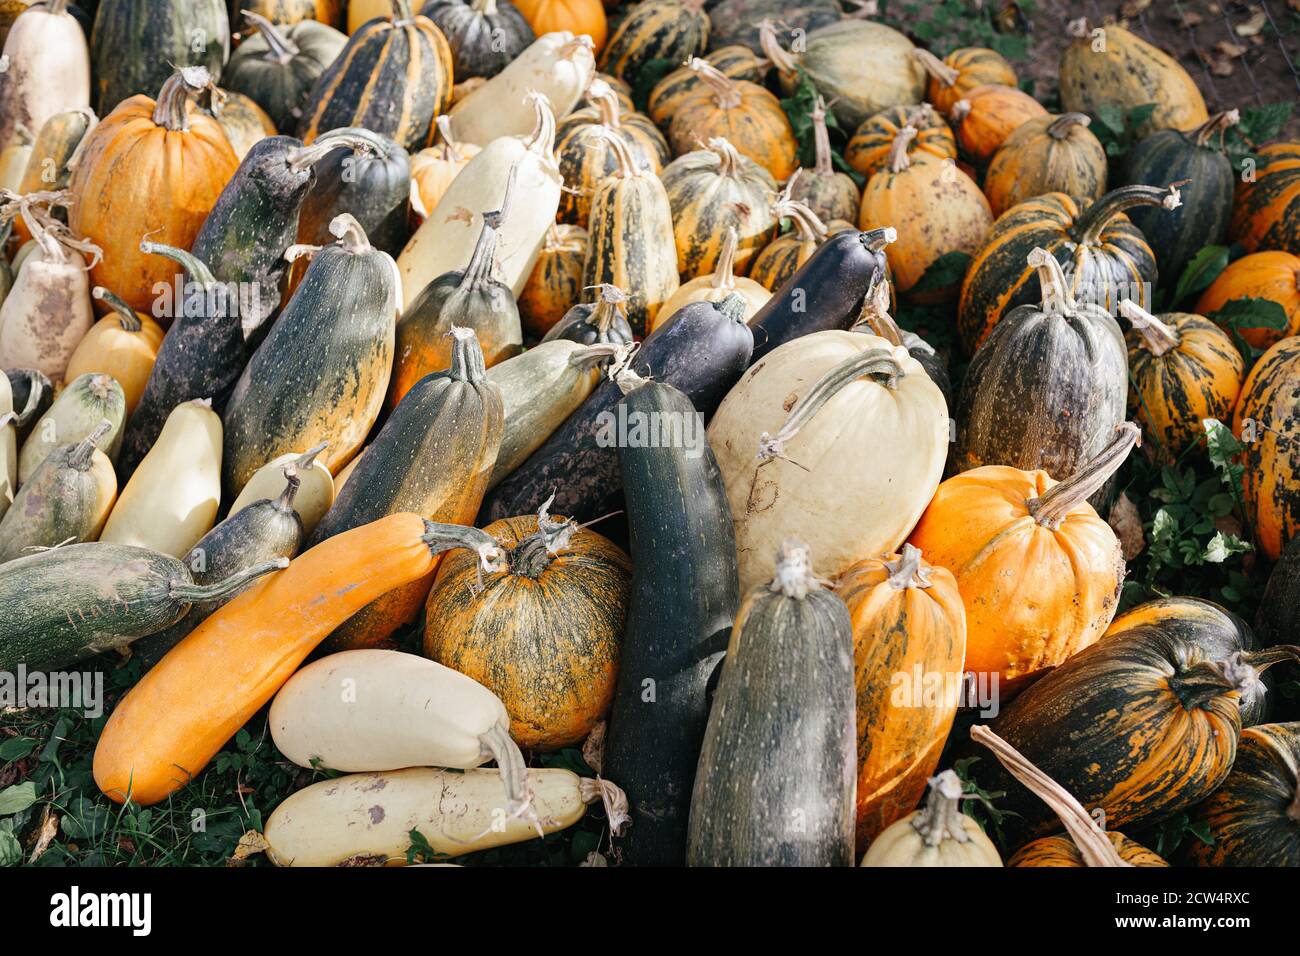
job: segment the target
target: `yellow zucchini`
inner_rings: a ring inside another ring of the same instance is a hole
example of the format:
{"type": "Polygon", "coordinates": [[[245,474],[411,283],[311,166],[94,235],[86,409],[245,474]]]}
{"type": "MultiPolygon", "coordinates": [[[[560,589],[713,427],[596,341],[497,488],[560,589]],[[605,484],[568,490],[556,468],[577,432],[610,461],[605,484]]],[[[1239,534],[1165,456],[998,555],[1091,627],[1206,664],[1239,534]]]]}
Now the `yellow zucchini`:
{"type": "Polygon", "coordinates": [[[12,387],[7,375],[0,374],[0,518],[6,512],[13,499],[18,484],[17,451],[17,431],[15,423],[16,413],[13,407],[12,387]]]}

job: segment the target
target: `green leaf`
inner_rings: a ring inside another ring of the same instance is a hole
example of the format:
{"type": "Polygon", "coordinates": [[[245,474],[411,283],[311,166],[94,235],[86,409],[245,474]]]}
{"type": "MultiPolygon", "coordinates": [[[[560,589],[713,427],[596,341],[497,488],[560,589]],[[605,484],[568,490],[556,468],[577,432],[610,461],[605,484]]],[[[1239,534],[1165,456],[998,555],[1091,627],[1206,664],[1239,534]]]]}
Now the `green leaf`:
{"type": "Polygon", "coordinates": [[[953,251],[944,254],[934,261],[909,292],[922,292],[952,287],[961,283],[971,263],[971,255],[961,251],[953,251]]]}
{"type": "Polygon", "coordinates": [[[36,801],[37,797],[35,784],[32,780],[0,790],[0,817],[18,813],[31,807],[36,801]]]}
{"type": "Polygon", "coordinates": [[[1221,563],[1234,554],[1239,554],[1251,550],[1251,545],[1231,535],[1227,535],[1217,531],[1206,547],[1202,555],[1202,559],[1207,562],[1216,564],[1221,563]]]}
{"type": "Polygon", "coordinates": [[[1177,282],[1171,305],[1176,305],[1186,297],[1200,293],[1210,285],[1227,266],[1230,260],[1229,247],[1210,244],[1201,248],[1186,265],[1177,282]]]}
{"type": "Polygon", "coordinates": [[[22,850],[21,845],[13,833],[6,829],[0,829],[0,867],[18,866],[22,859],[22,850]]]}
{"type": "Polygon", "coordinates": [[[1218,324],[1236,329],[1256,329],[1285,330],[1288,326],[1289,320],[1285,310],[1279,303],[1267,299],[1246,297],[1230,300],[1220,309],[1206,316],[1218,324]]]}
{"type": "Polygon", "coordinates": [[[0,762],[9,762],[22,759],[32,752],[38,744],[37,740],[21,737],[12,737],[4,740],[0,745],[0,762]]]}

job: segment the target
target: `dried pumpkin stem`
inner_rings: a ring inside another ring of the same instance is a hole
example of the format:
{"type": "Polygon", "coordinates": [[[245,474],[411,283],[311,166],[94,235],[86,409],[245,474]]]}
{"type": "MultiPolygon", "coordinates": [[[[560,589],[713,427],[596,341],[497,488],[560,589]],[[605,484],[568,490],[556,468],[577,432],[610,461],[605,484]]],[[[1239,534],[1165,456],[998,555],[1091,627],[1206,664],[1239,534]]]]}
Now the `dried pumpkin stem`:
{"type": "Polygon", "coordinates": [[[810,593],[821,589],[828,583],[814,573],[810,549],[804,544],[794,539],[786,539],[779,548],[776,557],[773,577],[767,586],[767,590],[795,600],[803,600],[810,593]]]}
{"type": "Polygon", "coordinates": [[[446,334],[453,338],[452,350],[450,364],[447,374],[451,380],[470,383],[484,382],[486,375],[485,361],[477,335],[472,328],[453,325],[446,334]]]}
{"type": "Polygon", "coordinates": [[[626,141],[620,134],[611,129],[604,126],[596,126],[591,129],[597,137],[605,140],[608,144],[610,151],[615,158],[616,166],[613,174],[625,179],[629,179],[647,175],[647,171],[639,166],[626,141]]]}
{"type": "Polygon", "coordinates": [[[332,220],[329,226],[330,233],[335,236],[341,248],[350,253],[357,254],[368,252],[372,248],[365,230],[352,214],[342,213],[332,220]]]}
{"type": "Polygon", "coordinates": [[[1118,310],[1122,316],[1129,320],[1142,339],[1146,348],[1153,356],[1160,357],[1180,344],[1180,337],[1175,327],[1165,323],[1133,301],[1126,299],[1118,302],[1118,310]]]}
{"type": "Polygon", "coordinates": [[[769,19],[764,19],[758,24],[759,32],[760,47],[764,55],[776,68],[780,72],[786,74],[794,74],[798,64],[793,55],[781,47],[774,23],[769,19]]]}
{"type": "Polygon", "coordinates": [[[504,570],[506,566],[506,554],[497,541],[482,530],[471,527],[430,521],[426,519],[421,539],[434,556],[463,547],[478,554],[479,569],[491,572],[504,570]]]}
{"type": "Polygon", "coordinates": [[[1073,795],[1036,766],[1006,741],[986,726],[976,725],[971,728],[970,737],[992,750],[998,760],[1015,779],[1046,804],[1058,816],[1088,867],[1129,867],[1133,865],[1123,860],[1105,832],[1073,795]]]}
{"type": "Polygon", "coordinates": [[[1102,233],[1117,214],[1129,208],[1140,205],[1156,205],[1171,210],[1181,206],[1181,199],[1177,186],[1159,187],[1144,185],[1131,185],[1115,189],[1099,198],[1081,214],[1069,232],[1079,245],[1096,245],[1100,243],[1102,233]]]}
{"type": "Polygon", "coordinates": [[[597,303],[590,318],[600,334],[608,333],[615,320],[621,315],[626,316],[626,303],[629,297],[623,290],[613,284],[605,283],[596,287],[598,291],[597,303]]]}
{"type": "Polygon", "coordinates": [[[170,597],[178,601],[189,603],[207,603],[228,597],[258,578],[274,571],[283,569],[289,565],[289,558],[280,557],[269,561],[255,564],[231,575],[221,581],[206,585],[182,582],[173,582],[169,591],[170,597]]]}
{"type": "Polygon", "coordinates": [[[612,129],[618,129],[621,124],[620,106],[617,94],[609,84],[599,79],[593,79],[587,90],[587,97],[595,105],[599,118],[600,125],[612,129]]]}
{"type": "Polygon", "coordinates": [[[890,171],[894,173],[899,173],[909,168],[911,163],[908,151],[911,143],[918,134],[917,128],[907,124],[894,136],[888,156],[887,164],[890,171]]]}
{"type": "Polygon", "coordinates": [[[555,116],[549,100],[545,94],[534,90],[528,94],[527,98],[534,111],[535,121],[534,128],[524,142],[526,149],[546,158],[548,162],[553,161],[556,130],[555,116]]]}
{"type": "Polygon", "coordinates": [[[435,122],[445,156],[455,162],[462,162],[462,156],[456,148],[456,142],[453,137],[450,118],[446,113],[438,116],[435,122]]]}
{"type": "Polygon", "coordinates": [[[372,134],[362,133],[352,129],[338,129],[324,134],[311,144],[291,149],[285,153],[286,164],[295,172],[300,172],[314,166],[335,149],[350,149],[355,152],[368,153],[376,152],[376,137],[372,134]]]}
{"type": "Polygon", "coordinates": [[[831,146],[826,119],[827,112],[825,100],[822,96],[818,95],[810,115],[813,125],[815,152],[815,162],[814,173],[820,177],[829,177],[835,174],[833,163],[831,146]]]}
{"type": "Polygon", "coordinates": [[[889,313],[890,291],[888,280],[882,276],[874,279],[872,285],[864,299],[862,310],[850,331],[859,331],[864,328],[895,346],[904,346],[901,330],[889,313]]]}
{"type": "Polygon", "coordinates": [[[390,0],[391,16],[394,25],[399,25],[411,21],[414,17],[412,6],[409,0],[390,0]]]}
{"type": "Polygon", "coordinates": [[[584,368],[598,364],[610,358],[616,357],[624,346],[612,343],[597,343],[574,350],[570,355],[568,361],[573,367],[584,368]]]}
{"type": "Polygon", "coordinates": [[[300,472],[309,470],[314,466],[316,458],[328,447],[329,442],[323,442],[308,450],[293,462],[300,472]]]}
{"type": "Polygon", "coordinates": [[[734,226],[729,226],[727,230],[719,256],[712,274],[710,284],[713,289],[730,291],[736,288],[734,269],[735,254],[738,246],[738,235],[734,226]]]}
{"type": "Polygon", "coordinates": [[[1206,122],[1193,130],[1188,134],[1198,147],[1208,147],[1210,139],[1216,134],[1223,135],[1230,128],[1238,124],[1240,120],[1240,114],[1237,108],[1215,114],[1206,122]]]}
{"type": "Polygon", "coordinates": [[[913,50],[913,56],[917,59],[928,74],[942,85],[949,88],[955,86],[960,76],[960,72],[947,64],[929,51],[918,47],[913,50]]]}
{"type": "Polygon", "coordinates": [[[964,798],[962,781],[953,770],[948,769],[928,779],[929,791],[925,805],[919,815],[909,823],[927,847],[937,847],[948,839],[960,844],[968,843],[971,838],[965,826],[959,802],[964,798]]]}
{"type": "Polygon", "coordinates": [[[276,510],[286,515],[293,510],[293,504],[301,485],[301,481],[297,467],[294,462],[290,462],[282,467],[281,471],[286,481],[286,486],[274,503],[276,510]]]}
{"type": "Polygon", "coordinates": [[[491,278],[496,262],[496,252],[500,227],[504,221],[512,200],[517,176],[518,164],[514,163],[510,168],[504,193],[499,210],[483,212],[481,228],[469,261],[458,284],[461,290],[482,288],[491,278]]]}
{"type": "Polygon", "coordinates": [[[579,796],[583,803],[590,804],[600,801],[605,809],[611,834],[616,836],[620,834],[624,826],[631,822],[628,800],[624,791],[613,783],[598,776],[594,778],[579,778],[579,796]]]}
{"type": "Polygon", "coordinates": [[[154,123],[170,131],[188,131],[189,125],[188,101],[190,97],[214,88],[209,72],[203,66],[181,67],[165,81],[157,97],[152,117],[154,123]]]}
{"type": "Polygon", "coordinates": [[[139,249],[146,254],[157,254],[170,259],[180,265],[200,287],[206,291],[218,285],[217,281],[206,264],[190,252],[176,247],[143,239],[139,249]]]}
{"type": "Polygon", "coordinates": [[[719,176],[734,178],[738,177],[742,166],[742,158],[734,146],[727,139],[720,137],[713,137],[707,141],[706,148],[717,156],[719,162],[717,172],[719,176]]]}
{"type": "Polygon", "coordinates": [[[300,49],[288,36],[283,33],[268,18],[249,10],[243,10],[242,15],[260,31],[267,44],[268,50],[265,59],[286,65],[300,54],[300,49]]]}
{"type": "Polygon", "coordinates": [[[713,91],[714,101],[720,109],[734,109],[741,105],[742,99],[738,85],[731,79],[707,61],[698,57],[691,57],[686,66],[705,84],[713,91]]]}
{"type": "Polygon", "coordinates": [[[535,580],[552,563],[557,555],[568,547],[579,526],[572,519],[551,517],[549,508],[554,499],[554,492],[538,510],[538,530],[524,538],[506,552],[510,569],[514,573],[535,580]]]}
{"type": "Polygon", "coordinates": [[[896,560],[883,562],[889,573],[887,583],[893,590],[904,590],[915,587],[926,589],[933,585],[930,577],[932,569],[923,563],[921,550],[910,543],[905,543],[900,555],[896,560]]]}
{"type": "Polygon", "coordinates": [[[1039,524],[1053,530],[1058,528],[1069,512],[1101,488],[1127,457],[1133,447],[1139,443],[1140,429],[1133,422],[1125,422],[1117,426],[1116,435],[1108,445],[1071,477],[1056,484],[1041,496],[1026,500],[1027,511],[1039,524]]]}
{"type": "Polygon", "coordinates": [[[481,754],[494,760],[500,773],[506,792],[508,801],[511,807],[520,807],[530,802],[526,763],[519,747],[509,735],[508,727],[498,724],[479,736],[481,754]]]}
{"type": "MultiPolygon", "coordinates": [[[[775,219],[789,218],[793,223],[800,242],[821,243],[829,234],[828,228],[808,205],[797,200],[782,197],[773,203],[772,210],[775,219]]],[[[797,170],[793,179],[803,171],[797,170]]]]}
{"type": "Polygon", "coordinates": [[[104,302],[117,314],[120,327],[125,331],[135,333],[142,331],[143,325],[139,316],[124,300],[103,286],[95,286],[92,290],[92,298],[104,302]]]}
{"type": "Polygon", "coordinates": [[[1049,124],[1046,131],[1048,135],[1057,140],[1062,140],[1068,137],[1076,126],[1086,128],[1092,123],[1090,117],[1083,113],[1075,112],[1068,112],[1056,118],[1053,122],[1049,124]]]}
{"type": "Polygon", "coordinates": [[[109,432],[112,428],[112,423],[104,418],[86,437],[81,440],[70,454],[67,460],[68,467],[83,472],[89,469],[93,461],[93,455],[99,443],[109,432]]]}
{"type": "Polygon", "coordinates": [[[1052,254],[1042,247],[1035,247],[1027,256],[1027,264],[1036,270],[1041,290],[1041,305],[1044,312],[1059,314],[1076,312],[1077,306],[1061,265],[1052,254]]]}

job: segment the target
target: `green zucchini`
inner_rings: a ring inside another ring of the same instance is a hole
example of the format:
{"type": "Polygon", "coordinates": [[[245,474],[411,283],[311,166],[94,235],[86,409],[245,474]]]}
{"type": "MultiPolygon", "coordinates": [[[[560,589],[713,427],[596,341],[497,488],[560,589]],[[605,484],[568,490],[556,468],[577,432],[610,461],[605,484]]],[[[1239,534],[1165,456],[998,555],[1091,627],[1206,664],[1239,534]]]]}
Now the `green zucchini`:
{"type": "Polygon", "coordinates": [[[42,416],[20,450],[18,474],[20,485],[30,480],[46,457],[59,447],[79,442],[94,430],[100,432],[98,446],[111,461],[116,459],[121,446],[123,427],[126,416],[126,402],[122,386],[108,374],[88,373],[78,377],[60,393],[48,411],[42,416]],[[106,433],[99,430],[100,423],[106,420],[111,424],[106,433]]]}
{"type": "Polygon", "coordinates": [[[848,611],[840,597],[821,589],[806,546],[789,541],[779,550],[773,582],[754,588],[737,615],[706,730],[691,799],[687,862],[697,866],[852,866],[854,859],[856,747],[853,637],[848,611]]]}
{"type": "MultiPolygon", "coordinates": [[[[623,862],[636,865],[684,865],[691,790],[709,713],[706,691],[739,605],[739,579],[733,522],[721,474],[706,441],[702,448],[620,446],[619,453],[633,560],[632,590],[601,773],[619,781],[629,798],[634,825],[618,840],[623,862]]],[[[677,388],[624,374],[617,381],[630,390],[622,400],[630,422],[679,419],[698,415],[690,401],[677,388]]],[[[697,431],[703,443],[703,419],[697,431]]]]}
{"type": "Polygon", "coordinates": [[[32,670],[54,670],[95,654],[127,646],[133,641],[163,629],[183,616],[193,603],[218,600],[256,578],[288,565],[283,558],[250,566],[213,585],[195,585],[187,566],[178,560],[144,548],[100,543],[82,543],[56,548],[13,561],[0,569],[0,671],[13,671],[21,664],[32,670]]]}

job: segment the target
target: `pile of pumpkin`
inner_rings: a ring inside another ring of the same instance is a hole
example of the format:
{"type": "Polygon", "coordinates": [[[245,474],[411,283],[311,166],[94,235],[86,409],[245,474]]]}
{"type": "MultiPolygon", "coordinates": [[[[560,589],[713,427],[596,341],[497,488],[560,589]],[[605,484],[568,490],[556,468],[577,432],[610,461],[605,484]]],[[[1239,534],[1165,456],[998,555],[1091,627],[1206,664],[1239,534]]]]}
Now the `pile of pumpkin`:
{"type": "Polygon", "coordinates": [[[950,692],[899,700],[900,678],[997,677],[1002,712],[947,753],[994,751],[980,784],[1006,793],[1005,845],[1015,865],[1166,865],[1123,834],[1187,812],[1214,836],[1186,851],[1192,864],[1300,864],[1300,724],[1267,724],[1263,671],[1294,659],[1300,587],[1300,143],[1267,146],[1256,176],[1241,184],[1221,145],[1235,113],[1212,115],[1178,63],[1120,27],[1079,30],[1061,63],[1061,116],[1019,90],[1011,64],[987,48],[931,54],[885,24],[843,14],[834,0],[646,0],[607,12],[597,0],[296,0],[99,0],[95,12],[41,0],[4,25],[0,152],[0,670],[59,670],[107,650],[133,655],[149,669],[113,710],[95,751],[94,778],[109,799],[153,805],[186,785],[265,705],[278,751],[301,767],[347,772],[294,793],[269,815],[261,846],[282,866],[403,861],[412,829],[450,857],[563,829],[603,802],[615,859],[629,864],[1003,864],[941,761],[960,700],[950,692]],[[1115,616],[1126,563],[1106,515],[1119,468],[1142,435],[1158,457],[1203,453],[1206,418],[1258,429],[1245,454],[1245,516],[1274,572],[1256,631],[1216,604],[1173,596],[1115,616]],[[1243,331],[1264,356],[1251,369],[1229,333],[1200,314],[1153,315],[1140,304],[1158,276],[1177,276],[1201,245],[1228,239],[1248,249],[1205,292],[1199,314],[1244,297],[1271,299],[1288,311],[1289,328],[1243,331]],[[945,356],[891,318],[897,299],[949,307],[971,365],[954,389],[945,356]],[[1088,113],[1156,104],[1121,170],[1111,169],[1088,113]],[[814,162],[804,168],[780,95],[814,83],[814,162]],[[529,767],[527,757],[579,744],[597,777],[529,767]],[[941,258],[970,255],[964,282],[922,281],[941,258]],[[842,160],[831,151],[831,125],[853,132],[842,160]],[[669,62],[638,112],[647,69],[669,62]],[[423,656],[398,650],[421,622],[423,656]]]}

